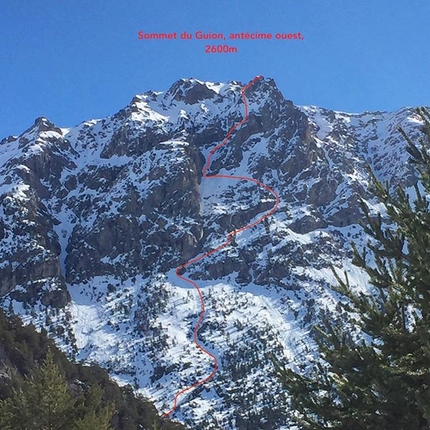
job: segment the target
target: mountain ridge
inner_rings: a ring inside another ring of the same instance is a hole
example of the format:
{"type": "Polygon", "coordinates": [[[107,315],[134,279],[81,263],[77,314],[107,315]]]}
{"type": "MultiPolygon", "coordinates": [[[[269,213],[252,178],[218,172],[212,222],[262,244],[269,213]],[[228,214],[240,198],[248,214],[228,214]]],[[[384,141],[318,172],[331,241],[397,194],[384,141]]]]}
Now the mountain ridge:
{"type": "MultiPolygon", "coordinates": [[[[197,317],[196,299],[191,291],[174,278],[174,268],[221,242],[225,234],[250,222],[272,205],[267,196],[242,183],[232,186],[222,179],[215,185],[202,179],[202,168],[210,149],[223,140],[230,128],[244,117],[239,82],[209,83],[193,79],[176,81],[167,92],[148,92],[134,97],[129,105],[107,118],[85,121],[73,128],[59,128],[43,117],[18,137],[3,139],[0,144],[0,293],[3,306],[12,308],[25,321],[48,329],[65,352],[87,362],[97,361],[119,380],[131,383],[163,410],[176,386],[190,384],[210,367],[208,362],[192,349],[190,332],[197,317]]],[[[211,174],[252,176],[278,191],[281,208],[271,220],[238,236],[235,245],[190,268],[187,275],[201,285],[209,311],[198,336],[220,362],[219,376],[185,398],[174,417],[197,428],[288,428],[288,401],[274,375],[269,355],[276,354],[292,366],[304,367],[316,357],[311,327],[322,318],[340,318],[336,305],[339,298],[330,287],[335,281],[329,268],[331,264],[346,270],[359,288],[366,288],[366,277],[351,264],[350,240],[362,245],[368,240],[358,223],[361,217],[358,201],[363,198],[375,214],[382,208],[370,192],[369,164],[379,179],[410,188],[419,180],[416,171],[408,165],[404,142],[395,129],[400,124],[412,137],[417,135],[420,124],[412,108],[403,108],[393,113],[377,112],[350,114],[313,107],[298,107],[282,96],[273,79],[264,78],[248,93],[249,118],[212,160],[211,174]]]]}

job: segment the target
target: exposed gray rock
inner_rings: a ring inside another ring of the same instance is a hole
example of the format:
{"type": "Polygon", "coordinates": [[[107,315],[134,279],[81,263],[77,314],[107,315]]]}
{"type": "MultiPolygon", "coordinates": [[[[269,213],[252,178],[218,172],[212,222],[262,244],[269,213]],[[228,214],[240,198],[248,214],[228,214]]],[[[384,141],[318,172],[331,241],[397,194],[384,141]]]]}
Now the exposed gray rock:
{"type": "MultiPolygon", "coordinates": [[[[0,167],[2,184],[6,187],[0,196],[0,295],[7,294],[20,284],[30,291],[35,284],[44,303],[59,307],[66,302],[65,283],[89,282],[97,275],[111,275],[121,278],[169,270],[225,240],[227,233],[250,223],[274,207],[274,197],[268,192],[242,180],[231,180],[227,186],[218,188],[217,182],[202,178],[202,170],[208,151],[224,140],[231,127],[243,120],[244,107],[238,83],[232,83],[218,92],[206,83],[192,79],[178,81],[165,93],[150,92],[134,97],[130,105],[106,119],[85,122],[67,132],[41,117],[21,135],[3,140],[0,149],[15,151],[6,164],[0,167]],[[43,293],[39,284],[42,279],[52,281],[53,291],[43,293]],[[200,194],[205,189],[205,200],[200,194]]],[[[376,124],[385,114],[379,113],[350,116],[317,108],[299,108],[284,98],[272,79],[262,79],[245,92],[250,108],[248,121],[233,133],[225,146],[215,153],[208,173],[233,175],[240,170],[272,187],[278,192],[281,204],[278,213],[288,217],[287,225],[293,232],[304,235],[330,227],[338,228],[357,223],[361,218],[358,200],[369,197],[367,163],[396,183],[412,184],[417,181],[414,170],[406,166],[402,175],[389,169],[386,161],[394,162],[391,154],[379,150],[376,124]]],[[[290,266],[307,264],[311,255],[318,259],[317,249],[329,249],[326,243],[306,249],[290,247],[282,243],[288,233],[267,221],[246,245],[236,244],[236,251],[223,254],[215,263],[196,265],[194,275],[205,279],[225,277],[236,272],[237,282],[273,283],[289,288],[297,285],[290,267],[265,257],[268,248],[280,246],[278,252],[286,258],[292,258],[290,266]]],[[[382,138],[396,156],[401,152],[401,143],[392,126],[382,138]]],[[[392,121],[405,121],[410,110],[393,114],[392,121]]],[[[330,233],[332,242],[339,240],[330,233]]]]}

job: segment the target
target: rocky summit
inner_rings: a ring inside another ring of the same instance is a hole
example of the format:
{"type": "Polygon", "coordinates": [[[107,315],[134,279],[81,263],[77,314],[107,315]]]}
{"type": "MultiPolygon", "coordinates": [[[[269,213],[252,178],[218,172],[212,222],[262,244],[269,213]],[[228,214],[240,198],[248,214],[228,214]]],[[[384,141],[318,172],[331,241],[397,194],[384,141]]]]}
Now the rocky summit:
{"type": "MultiPolygon", "coordinates": [[[[174,275],[176,267],[224,242],[228,233],[254,221],[274,206],[273,196],[250,182],[227,179],[202,179],[202,169],[210,150],[224,140],[230,128],[245,116],[240,82],[214,83],[182,78],[164,93],[151,91],[135,96],[129,105],[107,118],[87,121],[71,128],[61,128],[42,117],[19,136],[7,137],[0,142],[0,296],[2,306],[40,329],[44,327],[63,350],[76,359],[88,363],[97,362],[121,383],[130,383],[140,393],[154,401],[161,413],[172,408],[174,393],[208,376],[212,370],[212,360],[195,347],[192,334],[201,310],[197,292],[174,275]]],[[[298,369],[304,369],[315,359],[314,326],[324,318],[341,318],[331,264],[348,273],[356,288],[366,288],[366,276],[352,264],[351,241],[361,247],[368,239],[358,223],[363,216],[358,202],[362,199],[374,215],[383,209],[370,190],[370,171],[394,188],[399,185],[412,190],[418,179],[413,167],[407,163],[406,144],[396,128],[401,125],[412,138],[418,135],[421,125],[413,107],[391,112],[344,113],[311,106],[297,106],[283,96],[272,79],[263,78],[246,91],[250,117],[214,155],[209,174],[249,176],[265,183],[279,193],[280,207],[268,220],[238,235],[230,246],[187,268],[186,275],[199,284],[205,300],[206,315],[198,335],[202,344],[219,359],[219,370],[213,379],[179,398],[179,405],[172,417],[194,429],[289,429],[288,400],[274,373],[271,355],[298,369]]]]}

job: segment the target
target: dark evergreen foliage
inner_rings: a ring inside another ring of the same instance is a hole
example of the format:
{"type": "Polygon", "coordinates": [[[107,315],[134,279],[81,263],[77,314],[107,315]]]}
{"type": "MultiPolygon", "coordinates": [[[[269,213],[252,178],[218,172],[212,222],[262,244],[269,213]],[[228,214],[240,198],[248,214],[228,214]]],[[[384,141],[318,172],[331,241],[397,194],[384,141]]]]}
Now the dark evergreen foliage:
{"type": "Polygon", "coordinates": [[[372,217],[366,205],[362,203],[365,220],[362,224],[364,230],[374,239],[361,254],[354,245],[355,264],[365,270],[369,276],[373,290],[372,294],[364,294],[351,287],[346,273],[342,276],[333,269],[339,285],[336,289],[345,297],[342,308],[357,317],[349,321],[360,330],[361,340],[354,339],[345,331],[345,322],[326,321],[323,327],[318,328],[318,343],[324,364],[317,364],[309,375],[300,375],[276,362],[277,369],[285,388],[289,391],[296,421],[304,428],[313,429],[384,430],[395,429],[401,430],[430,429],[430,215],[428,197],[430,193],[430,157],[428,153],[430,142],[430,113],[424,109],[419,109],[418,113],[424,123],[424,136],[417,145],[400,129],[408,144],[408,151],[420,174],[424,191],[415,185],[415,196],[411,199],[400,186],[394,194],[374,177],[374,193],[384,204],[391,223],[384,225],[381,216],[372,217]]]}
{"type": "Polygon", "coordinates": [[[120,387],[110,379],[107,372],[98,366],[86,366],[69,362],[65,356],[48,337],[45,329],[38,333],[32,325],[24,326],[18,316],[8,316],[0,309],[0,428],[5,430],[56,429],[96,430],[107,429],[129,430],[142,429],[180,430],[186,428],[182,425],[159,417],[154,406],[144,399],[135,396],[130,386],[120,387]]]}

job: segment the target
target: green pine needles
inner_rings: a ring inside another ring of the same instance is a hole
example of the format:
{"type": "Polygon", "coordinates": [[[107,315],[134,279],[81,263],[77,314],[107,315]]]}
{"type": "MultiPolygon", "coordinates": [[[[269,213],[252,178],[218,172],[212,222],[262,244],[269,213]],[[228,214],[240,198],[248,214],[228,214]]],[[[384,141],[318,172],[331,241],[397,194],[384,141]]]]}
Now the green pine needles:
{"type": "Polygon", "coordinates": [[[97,386],[91,387],[87,395],[74,396],[64,376],[55,362],[52,353],[48,352],[46,358],[41,366],[33,371],[30,376],[24,379],[19,388],[14,388],[10,397],[4,400],[0,400],[0,428],[6,430],[111,430],[110,421],[114,413],[113,405],[104,403],[102,397],[104,392],[97,386]]]}
{"type": "Polygon", "coordinates": [[[415,185],[415,196],[411,199],[400,186],[394,194],[373,175],[373,191],[385,206],[391,225],[384,225],[381,216],[373,217],[363,201],[361,205],[364,215],[363,229],[373,239],[362,253],[353,245],[354,264],[364,269],[369,276],[373,291],[371,295],[358,292],[349,283],[346,273],[342,276],[333,268],[338,284],[335,288],[344,298],[342,308],[356,316],[352,321],[362,334],[362,340],[356,342],[344,329],[345,324],[326,321],[323,327],[317,328],[319,335],[317,341],[324,364],[317,364],[309,375],[298,374],[279,363],[274,363],[283,385],[290,394],[294,420],[304,429],[374,430],[419,430],[430,429],[430,216],[428,196],[430,192],[430,113],[422,107],[416,111],[424,124],[423,135],[416,145],[403,129],[398,129],[408,143],[407,151],[420,174],[422,187],[415,185]]]}

